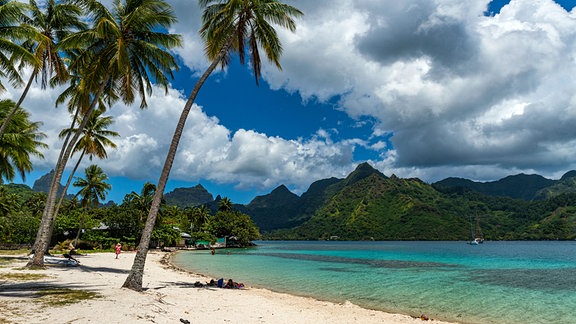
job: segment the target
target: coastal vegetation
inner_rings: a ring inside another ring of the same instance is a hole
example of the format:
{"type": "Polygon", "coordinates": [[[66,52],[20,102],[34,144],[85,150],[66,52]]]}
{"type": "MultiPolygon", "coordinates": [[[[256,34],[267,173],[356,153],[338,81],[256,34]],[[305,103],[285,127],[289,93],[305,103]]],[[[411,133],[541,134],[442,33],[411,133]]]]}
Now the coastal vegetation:
{"type": "MultiPolygon", "coordinates": [[[[244,247],[257,238],[291,240],[466,240],[470,237],[470,218],[474,227],[480,227],[485,240],[574,240],[576,236],[576,188],[569,191],[566,184],[573,181],[572,177],[564,177],[545,189],[552,192],[561,183],[562,193],[547,199],[529,201],[485,194],[462,187],[447,187],[427,184],[418,179],[402,179],[392,175],[388,177],[366,164],[362,164],[345,179],[332,178],[314,182],[306,192],[299,197],[282,185],[267,195],[257,197],[240,209],[227,198],[218,198],[203,204],[195,204],[196,198],[187,196],[179,203],[182,207],[162,201],[160,212],[151,237],[151,247],[187,245],[196,241],[215,242],[217,238],[234,237],[238,245],[244,247]],[[191,238],[182,238],[182,232],[191,234],[191,238]],[[209,208],[216,203],[216,210],[209,208]]],[[[136,249],[155,191],[155,184],[145,183],[140,193],[130,192],[119,205],[111,202],[84,211],[81,202],[72,197],[66,199],[56,223],[51,245],[66,250],[78,231],[83,216],[85,232],[80,236],[78,247],[87,251],[109,249],[118,241],[123,243],[125,249],[136,249]]],[[[44,193],[36,192],[24,185],[0,185],[0,208],[8,212],[0,218],[0,236],[4,244],[31,244],[40,220],[44,193]]],[[[212,196],[205,190],[197,187],[193,192],[203,197],[212,196]]]]}
{"type": "MultiPolygon", "coordinates": [[[[132,192],[126,195],[122,203],[95,204],[96,198],[101,202],[106,187],[105,176],[97,166],[91,166],[85,171],[87,177],[78,179],[76,183],[82,184],[79,195],[65,199],[59,214],[55,221],[53,234],[49,246],[61,251],[69,251],[69,243],[73,243],[76,249],[83,252],[109,250],[118,242],[122,242],[124,250],[136,250],[142,231],[155,189],[155,184],[145,183],[140,193],[132,192]]],[[[215,214],[204,206],[183,208],[162,204],[152,235],[151,245],[155,247],[192,245],[195,239],[215,243],[218,238],[233,237],[237,246],[247,246],[260,237],[258,228],[249,216],[232,208],[225,197],[219,209],[215,214]],[[190,234],[192,238],[183,238],[182,233],[190,234]]],[[[43,202],[46,195],[42,192],[36,192],[25,185],[2,185],[0,189],[0,207],[3,211],[0,215],[0,248],[29,246],[33,244],[40,221],[43,202]]]]}
{"type": "MultiPolygon", "coordinates": [[[[256,224],[260,218],[267,227],[262,227],[264,237],[270,239],[301,239],[383,240],[470,240],[470,218],[473,227],[481,229],[484,238],[490,240],[572,240],[576,238],[576,186],[570,192],[563,186],[564,192],[547,199],[530,201],[502,196],[490,195],[459,186],[453,187],[427,184],[418,179],[403,179],[393,176],[387,177],[367,164],[362,164],[345,179],[310,185],[317,199],[311,199],[310,192],[305,193],[290,206],[295,212],[282,223],[276,223],[276,227],[270,227],[266,219],[273,219],[274,215],[266,213],[265,209],[259,209],[256,224]]],[[[526,190],[519,179],[513,186],[517,190],[526,190]]],[[[281,197],[260,197],[260,204],[264,200],[279,200],[281,197]]],[[[551,186],[546,190],[553,191],[557,182],[550,182],[551,186]]],[[[566,183],[570,178],[563,177],[558,183],[566,183]]],[[[536,188],[533,193],[539,192],[543,188],[536,188]]],[[[533,177],[526,177],[530,183],[533,177]]],[[[510,186],[509,191],[515,190],[510,186]]]]}

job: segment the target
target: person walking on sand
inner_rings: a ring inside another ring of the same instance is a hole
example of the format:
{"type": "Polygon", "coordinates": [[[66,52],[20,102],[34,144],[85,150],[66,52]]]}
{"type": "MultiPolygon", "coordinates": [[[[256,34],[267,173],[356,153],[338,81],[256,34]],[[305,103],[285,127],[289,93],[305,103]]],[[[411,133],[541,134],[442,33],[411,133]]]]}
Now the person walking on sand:
{"type": "Polygon", "coordinates": [[[121,249],[122,245],[119,243],[117,243],[115,249],[116,259],[120,258],[119,257],[120,252],[121,254],[121,249]]]}

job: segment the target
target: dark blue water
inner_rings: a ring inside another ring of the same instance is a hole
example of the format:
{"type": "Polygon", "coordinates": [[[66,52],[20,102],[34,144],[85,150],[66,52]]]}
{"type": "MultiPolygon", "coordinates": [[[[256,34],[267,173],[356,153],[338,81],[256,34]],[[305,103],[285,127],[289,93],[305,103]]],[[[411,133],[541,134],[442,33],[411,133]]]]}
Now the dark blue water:
{"type": "Polygon", "coordinates": [[[250,286],[263,287],[273,290],[338,302],[348,301],[366,308],[413,315],[428,314],[431,318],[468,323],[576,323],[576,242],[488,242],[474,247],[462,242],[295,242],[262,241],[256,248],[220,250],[213,256],[207,251],[181,252],[173,260],[179,266],[217,278],[233,278],[250,286]]]}

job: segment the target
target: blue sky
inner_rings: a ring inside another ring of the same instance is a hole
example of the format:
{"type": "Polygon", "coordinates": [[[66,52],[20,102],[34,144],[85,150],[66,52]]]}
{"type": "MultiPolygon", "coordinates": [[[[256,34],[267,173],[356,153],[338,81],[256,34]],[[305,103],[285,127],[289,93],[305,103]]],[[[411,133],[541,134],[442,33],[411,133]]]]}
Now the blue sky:
{"type": "MultiPolygon", "coordinates": [[[[482,181],[496,180],[510,174],[537,173],[553,179],[576,167],[576,98],[573,94],[576,87],[576,14],[571,11],[576,2],[544,0],[480,1],[442,0],[427,2],[412,0],[399,1],[329,0],[301,1],[286,1],[306,13],[298,22],[297,32],[279,31],[284,47],[281,72],[265,62],[262,83],[257,87],[250,69],[235,62],[226,70],[213,74],[201,91],[188,121],[167,190],[201,184],[214,195],[227,196],[235,203],[247,203],[257,195],[265,194],[282,184],[299,195],[314,181],[330,177],[344,177],[360,163],[367,161],[385,174],[419,178],[430,183],[452,176],[482,181]]],[[[106,161],[94,161],[110,176],[113,188],[107,197],[118,202],[130,191],[140,191],[145,181],[156,183],[176,121],[197,76],[207,65],[198,35],[200,13],[193,0],[169,0],[180,17],[172,32],[183,34],[185,45],[176,51],[182,66],[167,95],[159,89],[150,97],[148,110],[116,104],[109,111],[116,121],[112,128],[122,136],[106,161]]],[[[35,171],[27,177],[27,185],[54,167],[60,144],[55,134],[68,124],[66,111],[49,109],[60,89],[42,91],[35,87],[24,103],[34,120],[42,120],[50,149],[45,152],[45,160],[34,160],[35,171]]],[[[10,89],[4,97],[18,98],[21,89],[10,89]]]]}

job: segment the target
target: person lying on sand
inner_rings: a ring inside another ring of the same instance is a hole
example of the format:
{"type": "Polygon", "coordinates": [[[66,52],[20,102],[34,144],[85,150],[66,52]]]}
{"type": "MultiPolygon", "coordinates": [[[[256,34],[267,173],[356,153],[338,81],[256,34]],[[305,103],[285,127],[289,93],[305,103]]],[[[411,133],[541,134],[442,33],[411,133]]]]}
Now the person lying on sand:
{"type": "Polygon", "coordinates": [[[231,279],[229,279],[225,286],[222,288],[235,289],[239,289],[244,288],[244,284],[235,282],[231,279]]]}

